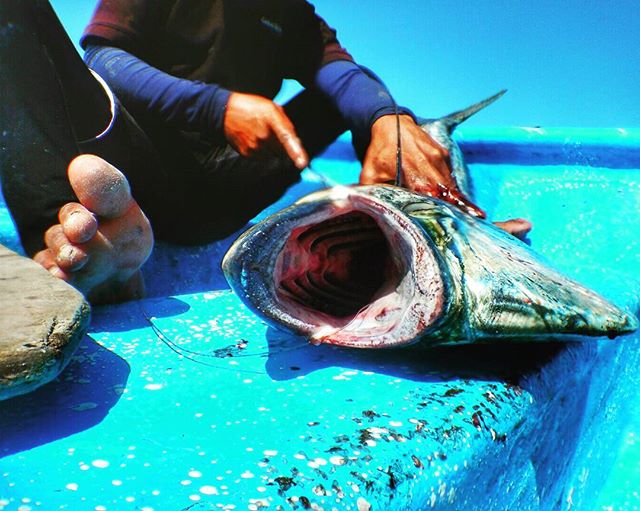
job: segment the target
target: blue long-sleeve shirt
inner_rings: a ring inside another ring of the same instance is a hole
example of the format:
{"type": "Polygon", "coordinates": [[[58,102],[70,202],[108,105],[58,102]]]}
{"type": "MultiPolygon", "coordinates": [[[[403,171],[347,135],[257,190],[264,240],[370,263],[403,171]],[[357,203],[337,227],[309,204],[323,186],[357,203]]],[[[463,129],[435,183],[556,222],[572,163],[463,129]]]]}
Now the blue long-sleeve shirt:
{"type": "MultiPolygon", "coordinates": [[[[85,62],[105,80],[119,99],[134,116],[152,117],[156,121],[187,131],[197,131],[207,138],[222,137],[225,110],[231,91],[220,86],[176,77],[159,70],[123,49],[96,45],[87,47],[85,62]]],[[[337,60],[324,65],[316,74],[314,85],[322,93],[331,100],[343,117],[348,127],[363,140],[368,139],[371,126],[380,116],[394,113],[396,108],[393,98],[382,83],[351,61],[337,60]]],[[[412,113],[404,108],[398,108],[399,113],[412,113]]]]}

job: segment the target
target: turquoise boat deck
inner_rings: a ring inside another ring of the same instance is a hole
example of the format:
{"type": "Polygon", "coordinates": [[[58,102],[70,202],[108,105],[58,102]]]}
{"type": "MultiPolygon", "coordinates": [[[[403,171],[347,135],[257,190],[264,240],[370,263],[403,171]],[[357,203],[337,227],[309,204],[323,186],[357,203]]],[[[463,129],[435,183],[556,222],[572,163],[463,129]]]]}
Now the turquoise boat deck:
{"type": "MultiPolygon", "coordinates": [[[[304,340],[267,327],[230,292],[218,266],[233,237],[205,247],[187,248],[160,244],[144,269],[150,295],[142,301],[95,308],[90,330],[67,369],[57,380],[28,395],[0,402],[0,510],[211,510],[215,509],[414,510],[485,510],[628,509],[603,500],[602,487],[609,486],[620,448],[630,449],[627,428],[639,424],[635,412],[640,334],[609,340],[576,338],[564,343],[489,344],[448,348],[362,351],[308,345],[304,340]]],[[[534,223],[528,242],[555,266],[636,314],[640,309],[640,249],[640,131],[513,129],[460,129],[457,137],[471,166],[477,201],[494,220],[520,216],[534,223]]],[[[353,180],[358,172],[347,142],[341,139],[313,165],[314,170],[270,211],[321,185],[316,172],[341,183],[353,180]]],[[[0,243],[16,247],[15,233],[5,209],[0,216],[0,243]]],[[[635,482],[614,487],[631,497],[635,482]]]]}

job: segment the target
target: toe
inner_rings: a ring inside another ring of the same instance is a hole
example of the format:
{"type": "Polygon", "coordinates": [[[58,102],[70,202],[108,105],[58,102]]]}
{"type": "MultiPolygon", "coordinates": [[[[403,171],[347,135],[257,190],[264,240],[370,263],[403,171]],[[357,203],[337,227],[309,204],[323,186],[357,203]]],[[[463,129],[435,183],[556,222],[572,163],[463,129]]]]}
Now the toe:
{"type": "Polygon", "coordinates": [[[70,242],[78,244],[87,242],[96,234],[98,227],[98,223],[96,217],[86,208],[78,203],[68,203],[61,208],[59,212],[59,220],[65,235],[70,242]]]}
{"type": "Polygon", "coordinates": [[[50,273],[54,276],[62,280],[66,281],[70,281],[70,275],[64,271],[58,266],[56,261],[56,257],[54,253],[51,249],[45,249],[35,254],[33,258],[34,261],[39,264],[50,273]]]}
{"type": "Polygon", "coordinates": [[[129,184],[125,176],[117,169],[104,160],[94,155],[80,155],[71,162],[68,169],[69,181],[81,204],[100,217],[113,218],[119,217],[129,209],[133,201],[130,190],[129,184]]]}
{"type": "Polygon", "coordinates": [[[67,237],[64,232],[62,225],[56,224],[48,229],[45,233],[45,243],[47,247],[53,255],[56,265],[62,270],[66,272],[72,272],[81,269],[89,261],[89,256],[85,250],[79,246],[72,243],[67,237]]]}

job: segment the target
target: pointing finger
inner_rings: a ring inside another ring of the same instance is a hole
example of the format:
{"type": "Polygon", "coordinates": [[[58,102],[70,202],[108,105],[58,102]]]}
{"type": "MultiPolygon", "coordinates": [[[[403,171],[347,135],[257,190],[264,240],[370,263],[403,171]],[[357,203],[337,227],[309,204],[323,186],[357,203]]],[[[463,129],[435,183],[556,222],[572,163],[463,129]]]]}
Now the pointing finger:
{"type": "Polygon", "coordinates": [[[307,154],[302,145],[301,141],[296,136],[285,136],[284,140],[280,139],[285,150],[298,169],[301,170],[307,166],[309,161],[307,154]]]}
{"type": "Polygon", "coordinates": [[[305,168],[309,163],[309,159],[307,154],[291,123],[284,113],[282,113],[283,118],[277,120],[274,127],[274,133],[278,141],[289,157],[298,169],[301,170],[305,168]]]}

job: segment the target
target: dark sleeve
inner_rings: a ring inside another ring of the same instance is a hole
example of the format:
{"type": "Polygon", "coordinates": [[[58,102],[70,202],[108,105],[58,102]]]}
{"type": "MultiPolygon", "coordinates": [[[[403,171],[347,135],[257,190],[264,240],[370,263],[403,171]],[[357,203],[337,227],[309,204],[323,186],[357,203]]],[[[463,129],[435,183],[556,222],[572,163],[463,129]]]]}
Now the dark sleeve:
{"type": "Polygon", "coordinates": [[[313,6],[307,2],[293,0],[289,5],[285,36],[285,46],[284,67],[286,77],[295,79],[306,87],[313,86],[316,74],[321,67],[331,62],[339,60],[353,61],[352,57],[337,39],[336,31],[329,26],[321,17],[317,15],[313,6]]]}
{"type": "Polygon", "coordinates": [[[80,45],[84,49],[90,44],[100,41],[109,45],[122,48],[144,58],[145,55],[153,50],[154,40],[154,35],[157,31],[157,27],[162,26],[162,21],[170,4],[165,0],[100,0],[80,40],[80,45]]]}
{"type": "Polygon", "coordinates": [[[223,137],[223,119],[230,92],[218,85],[176,78],[153,67],[138,58],[119,48],[100,46],[89,46],[85,54],[85,62],[106,81],[117,97],[134,116],[169,125],[181,130],[199,132],[208,138],[223,137]]]}
{"type": "Polygon", "coordinates": [[[365,68],[359,66],[353,62],[341,61],[333,61],[321,68],[316,75],[315,85],[336,107],[355,136],[364,142],[369,140],[371,127],[376,120],[383,116],[397,113],[409,115],[416,119],[410,110],[397,104],[385,85],[375,74],[365,68]]]}
{"type": "Polygon", "coordinates": [[[337,38],[337,34],[335,30],[329,27],[325,21],[318,16],[318,20],[322,37],[323,51],[321,66],[334,61],[341,60],[353,61],[352,57],[344,47],[340,43],[337,38]]]}

